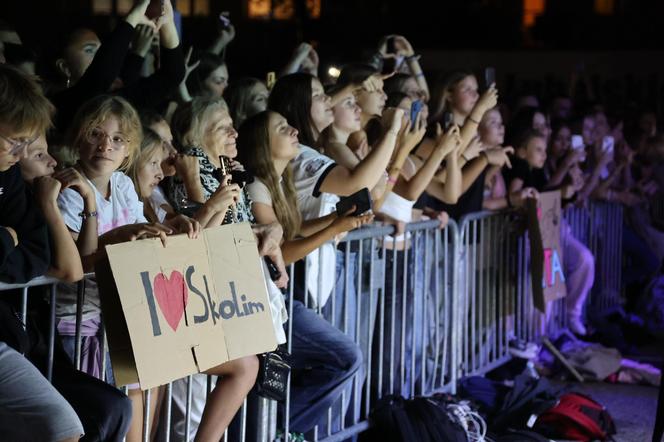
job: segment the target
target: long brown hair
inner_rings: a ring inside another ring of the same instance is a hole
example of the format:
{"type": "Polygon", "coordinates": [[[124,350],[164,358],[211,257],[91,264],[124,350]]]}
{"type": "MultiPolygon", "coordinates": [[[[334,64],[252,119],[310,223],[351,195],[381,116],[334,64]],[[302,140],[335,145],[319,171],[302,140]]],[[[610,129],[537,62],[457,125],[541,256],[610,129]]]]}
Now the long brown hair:
{"type": "Polygon", "coordinates": [[[270,111],[263,111],[247,119],[239,129],[238,144],[238,156],[241,163],[267,186],[272,199],[272,206],[276,216],[283,229],[285,239],[293,239],[300,231],[302,218],[297,205],[297,196],[293,182],[291,166],[287,166],[280,178],[272,161],[269,132],[270,116],[277,113],[270,111]]]}

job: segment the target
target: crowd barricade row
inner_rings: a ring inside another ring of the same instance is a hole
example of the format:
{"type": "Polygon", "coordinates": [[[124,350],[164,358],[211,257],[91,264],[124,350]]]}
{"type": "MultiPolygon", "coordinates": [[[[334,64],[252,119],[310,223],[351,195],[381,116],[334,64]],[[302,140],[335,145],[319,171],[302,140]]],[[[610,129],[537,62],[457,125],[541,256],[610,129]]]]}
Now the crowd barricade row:
{"type": "MultiPolygon", "coordinates": [[[[335,263],[318,249],[319,267],[311,279],[304,269],[289,266],[290,281],[286,296],[290,319],[293,315],[293,300],[298,299],[348,336],[359,346],[363,357],[362,366],[335,404],[328,409],[323,423],[307,434],[307,440],[342,441],[369,428],[369,413],[376,401],[386,394],[410,396],[440,392],[455,393],[457,380],[464,376],[483,374],[509,360],[509,340],[514,337],[536,342],[543,336],[557,331],[566,325],[565,299],[552,302],[546,315],[534,308],[531,292],[529,245],[523,222],[512,212],[469,214],[456,223],[452,220],[442,230],[438,221],[432,220],[407,224],[404,234],[397,236],[392,226],[372,225],[350,232],[336,244],[335,263]],[[330,280],[332,275],[331,295],[323,309],[313,298],[330,280]]],[[[591,203],[587,208],[566,208],[564,218],[574,236],[590,249],[596,260],[596,276],[589,302],[593,307],[605,308],[621,303],[621,265],[622,207],[616,204],[591,203]]],[[[257,414],[247,420],[247,400],[238,414],[240,441],[286,440],[291,429],[287,418],[292,402],[289,391],[284,404],[262,398],[258,400],[257,414]],[[247,431],[247,421],[257,428],[247,431]]],[[[21,318],[25,321],[28,304],[28,288],[47,285],[50,304],[48,378],[52,373],[56,323],[55,304],[58,280],[40,277],[22,285],[0,284],[0,291],[19,289],[22,294],[21,318]]],[[[173,387],[171,382],[167,387],[162,413],[163,429],[158,440],[175,440],[171,432],[172,396],[173,387]]],[[[75,366],[81,368],[81,313],[85,288],[83,279],[78,285],[75,366]]],[[[189,436],[192,398],[192,379],[188,376],[184,434],[189,436]]],[[[287,323],[288,349],[292,340],[293,320],[287,323]]],[[[152,399],[148,390],[144,395],[146,417],[152,399]]],[[[144,441],[151,434],[145,418],[144,441]]],[[[208,394],[212,386],[208,377],[208,394]]]]}

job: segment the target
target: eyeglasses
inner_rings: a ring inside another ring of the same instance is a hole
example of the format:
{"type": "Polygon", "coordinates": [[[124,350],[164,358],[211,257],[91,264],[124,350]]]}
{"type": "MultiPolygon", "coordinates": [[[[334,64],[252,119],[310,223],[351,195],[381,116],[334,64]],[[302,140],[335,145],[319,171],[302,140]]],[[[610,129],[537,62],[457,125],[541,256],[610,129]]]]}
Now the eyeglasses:
{"type": "Polygon", "coordinates": [[[31,139],[26,139],[16,140],[12,139],[0,134],[0,138],[1,138],[10,144],[9,154],[15,155],[20,152],[28,146],[35,142],[39,136],[37,136],[31,139]]]}
{"type": "Polygon", "coordinates": [[[120,135],[109,135],[104,131],[98,128],[94,128],[88,133],[85,140],[91,144],[100,145],[107,139],[109,139],[114,150],[120,150],[128,144],[130,140],[125,138],[120,135]]]}

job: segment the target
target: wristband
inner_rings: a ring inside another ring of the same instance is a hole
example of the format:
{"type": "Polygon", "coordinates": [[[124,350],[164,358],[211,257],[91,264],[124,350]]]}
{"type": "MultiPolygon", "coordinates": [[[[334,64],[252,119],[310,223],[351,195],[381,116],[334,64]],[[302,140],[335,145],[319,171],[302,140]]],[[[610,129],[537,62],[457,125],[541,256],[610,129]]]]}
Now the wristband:
{"type": "Polygon", "coordinates": [[[420,55],[413,54],[413,55],[404,57],[406,58],[404,59],[409,62],[412,61],[418,61],[420,57],[420,55]]]}
{"type": "Polygon", "coordinates": [[[87,212],[83,211],[79,213],[79,216],[84,220],[89,219],[87,218],[97,217],[98,213],[96,210],[95,211],[87,212]]]}
{"type": "Polygon", "coordinates": [[[420,72],[414,75],[417,78],[421,77],[425,77],[425,74],[422,72],[420,72]]]}
{"type": "Polygon", "coordinates": [[[480,122],[472,118],[472,116],[468,116],[468,119],[472,122],[478,125],[480,124],[480,122]]]}

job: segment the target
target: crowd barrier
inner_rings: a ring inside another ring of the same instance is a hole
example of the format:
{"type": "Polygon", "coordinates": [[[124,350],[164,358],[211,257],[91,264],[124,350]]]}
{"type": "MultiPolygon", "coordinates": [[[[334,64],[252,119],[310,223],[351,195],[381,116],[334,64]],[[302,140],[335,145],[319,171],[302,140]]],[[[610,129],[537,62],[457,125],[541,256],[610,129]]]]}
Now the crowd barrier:
{"type": "MultiPolygon", "coordinates": [[[[369,413],[376,401],[385,394],[400,394],[407,396],[445,392],[455,393],[457,380],[466,375],[480,375],[510,359],[509,340],[513,337],[534,341],[565,326],[566,320],[564,299],[552,302],[546,316],[534,308],[531,293],[529,246],[523,223],[514,213],[481,212],[469,215],[441,229],[438,221],[432,220],[408,224],[401,236],[397,236],[393,226],[369,226],[349,233],[337,244],[335,262],[318,250],[319,265],[316,275],[307,275],[306,270],[290,266],[290,284],[286,295],[289,317],[293,319],[293,304],[297,299],[338,328],[358,345],[362,354],[362,364],[337,401],[327,411],[322,423],[306,434],[307,440],[342,441],[369,428],[369,413]],[[330,299],[324,308],[315,303],[330,272],[334,272],[330,299]]],[[[596,277],[590,300],[592,307],[607,307],[620,303],[622,212],[621,206],[604,203],[591,203],[588,208],[566,209],[564,218],[572,233],[592,251],[596,261],[596,277]]],[[[289,386],[288,399],[282,404],[260,398],[249,398],[238,414],[232,438],[227,433],[224,440],[259,441],[289,440],[292,429],[288,418],[293,401],[289,386]]],[[[18,288],[22,297],[21,316],[25,319],[28,306],[28,288],[46,285],[50,307],[49,362],[47,375],[51,379],[56,325],[55,306],[57,280],[41,277],[22,285],[0,284],[0,291],[18,288]]],[[[162,430],[156,440],[180,440],[171,433],[174,388],[172,383],[167,385],[162,414],[162,430]]],[[[186,378],[186,406],[184,412],[184,441],[193,433],[192,423],[193,376],[186,378]]],[[[80,367],[81,313],[77,317],[75,364],[80,367]]],[[[292,351],[293,321],[287,323],[288,348],[292,351]]],[[[84,281],[78,289],[78,312],[83,304],[84,281]]],[[[151,396],[144,392],[145,415],[149,415],[151,396]]],[[[149,440],[150,429],[145,418],[144,440],[149,440]]],[[[208,377],[207,393],[212,388],[208,377]]]]}

